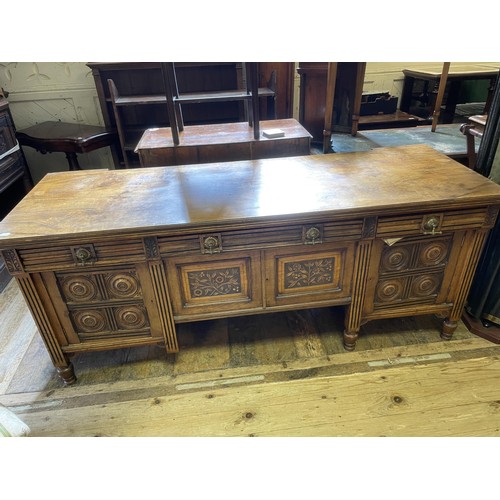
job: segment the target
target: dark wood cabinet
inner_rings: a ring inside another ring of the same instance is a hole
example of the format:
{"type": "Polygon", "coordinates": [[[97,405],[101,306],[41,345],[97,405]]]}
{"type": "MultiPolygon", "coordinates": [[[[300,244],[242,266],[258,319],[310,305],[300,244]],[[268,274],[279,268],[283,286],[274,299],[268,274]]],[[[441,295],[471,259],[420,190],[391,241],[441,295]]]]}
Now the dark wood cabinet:
{"type": "MultiPolygon", "coordinates": [[[[15,128],[10,111],[8,101],[0,95],[0,220],[4,218],[10,211],[32,187],[32,181],[25,160],[24,156],[17,142],[15,134],[15,128]]],[[[0,257],[0,291],[4,289],[10,278],[4,262],[0,257]]]]}
{"type": "MultiPolygon", "coordinates": [[[[120,108],[120,118],[124,137],[122,151],[115,153],[114,160],[117,167],[121,165],[139,166],[139,159],[134,150],[146,129],[168,127],[169,123],[166,103],[164,99],[165,91],[159,62],[110,62],[106,63],[87,63],[92,70],[103,117],[106,127],[113,129],[117,126],[108,84],[108,80],[112,80],[120,96],[136,96],[135,102],[131,101],[120,108]]],[[[242,63],[230,62],[201,62],[184,63],[175,63],[178,88],[180,93],[228,91],[245,87],[245,76],[242,63]]],[[[291,116],[293,100],[293,63],[259,63],[259,73],[262,84],[266,86],[270,84],[276,85],[276,98],[261,100],[262,119],[291,116]]],[[[235,101],[182,104],[182,114],[185,125],[197,125],[246,121],[244,103],[235,101]]]]}
{"type": "MultiPolygon", "coordinates": [[[[259,73],[260,79],[259,86],[272,86],[275,91],[274,110],[276,119],[287,119],[293,117],[294,93],[295,63],[291,62],[259,62],[259,73]]],[[[261,109],[261,117],[266,120],[266,110],[267,112],[267,118],[271,118],[270,110],[266,109],[261,109]]],[[[261,106],[266,106],[267,102],[261,102],[261,106]]]]}
{"type": "Polygon", "coordinates": [[[313,142],[322,143],[325,129],[325,116],[331,116],[330,132],[349,133],[356,135],[365,69],[365,63],[351,62],[334,63],[336,71],[333,97],[328,95],[328,74],[329,62],[300,62],[297,70],[300,76],[300,98],[299,121],[313,137],[313,142]]]}
{"type": "Polygon", "coordinates": [[[327,76],[328,63],[324,62],[308,62],[306,63],[299,63],[298,72],[300,76],[300,98],[299,121],[313,137],[312,142],[319,143],[323,141],[323,133],[325,121],[327,76]]]}

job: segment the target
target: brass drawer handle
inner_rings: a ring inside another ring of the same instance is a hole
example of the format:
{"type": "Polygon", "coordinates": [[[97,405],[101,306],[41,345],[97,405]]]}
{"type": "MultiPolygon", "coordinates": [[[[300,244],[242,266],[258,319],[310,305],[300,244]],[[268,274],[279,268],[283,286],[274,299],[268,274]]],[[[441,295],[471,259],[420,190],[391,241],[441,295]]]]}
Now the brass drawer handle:
{"type": "Polygon", "coordinates": [[[222,248],[221,237],[218,233],[217,235],[203,236],[200,237],[201,249],[202,254],[209,254],[218,253],[222,252],[222,248]]]}
{"type": "Polygon", "coordinates": [[[76,264],[79,266],[84,266],[91,265],[95,263],[97,259],[93,245],[84,245],[86,246],[75,247],[71,247],[71,251],[76,264]]]}
{"type": "Polygon", "coordinates": [[[442,232],[440,231],[436,231],[440,224],[440,220],[438,218],[434,217],[430,217],[429,219],[424,222],[423,226],[422,226],[424,230],[423,234],[429,235],[442,234],[442,232]]]}
{"type": "Polygon", "coordinates": [[[314,226],[311,227],[305,231],[304,236],[304,244],[310,245],[314,245],[322,242],[321,237],[321,231],[318,227],[314,226]]]}

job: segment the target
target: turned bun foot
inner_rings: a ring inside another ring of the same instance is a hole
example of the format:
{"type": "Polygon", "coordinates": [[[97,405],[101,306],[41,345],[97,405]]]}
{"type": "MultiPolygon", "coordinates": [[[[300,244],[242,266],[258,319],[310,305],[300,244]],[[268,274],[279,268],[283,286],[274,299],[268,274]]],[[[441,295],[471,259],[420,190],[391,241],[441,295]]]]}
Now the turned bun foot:
{"type": "Polygon", "coordinates": [[[349,351],[353,351],[355,348],[358,335],[357,333],[350,333],[344,332],[343,339],[343,343],[345,350],[349,351]]]}
{"type": "Polygon", "coordinates": [[[442,327],[441,338],[444,340],[449,340],[453,337],[452,336],[458,325],[458,321],[451,321],[445,320],[442,327]]]}
{"type": "Polygon", "coordinates": [[[57,368],[58,373],[64,384],[66,386],[74,384],[77,380],[76,375],[75,377],[74,369],[72,364],[65,368],[57,368]]]}

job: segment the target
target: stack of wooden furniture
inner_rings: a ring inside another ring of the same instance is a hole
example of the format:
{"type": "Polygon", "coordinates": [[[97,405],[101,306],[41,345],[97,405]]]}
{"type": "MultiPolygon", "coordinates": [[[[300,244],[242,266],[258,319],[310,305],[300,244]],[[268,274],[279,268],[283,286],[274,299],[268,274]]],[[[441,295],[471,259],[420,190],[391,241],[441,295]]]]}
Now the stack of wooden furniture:
{"type": "MultiPolygon", "coordinates": [[[[275,97],[275,92],[271,88],[258,88],[258,68],[257,63],[244,63],[244,71],[246,83],[246,89],[237,89],[229,91],[222,91],[199,93],[187,93],[181,94],[178,87],[175,67],[175,63],[171,62],[163,62],[161,66],[162,75],[164,83],[169,121],[174,145],[180,145],[180,139],[179,135],[184,129],[184,123],[182,115],[182,105],[187,104],[202,104],[206,102],[216,102],[214,103],[241,101],[245,104],[245,112],[250,127],[253,127],[253,134],[255,139],[260,139],[259,114],[259,97],[275,97]],[[247,106],[250,102],[251,106],[247,106]]],[[[114,83],[110,80],[110,86],[114,83]]]]}
{"type": "MultiPolygon", "coordinates": [[[[274,89],[258,86],[258,63],[244,63],[242,67],[246,88],[225,90],[181,93],[177,81],[176,63],[160,63],[164,91],[162,95],[140,96],[121,96],[113,80],[108,78],[109,91],[119,135],[123,150],[128,149],[125,129],[121,116],[121,107],[144,105],[153,101],[164,105],[164,112],[168,117],[169,126],[147,128],[133,150],[139,157],[141,166],[145,167],[242,160],[303,155],[309,154],[311,135],[294,119],[260,121],[260,104],[262,100],[275,99],[276,95],[274,89]],[[246,122],[241,121],[184,126],[184,108],[192,104],[201,106],[211,103],[222,104],[235,102],[242,103],[246,122]],[[270,132],[278,129],[279,133],[275,136],[270,132]]],[[[125,167],[131,166],[126,157],[125,167]]]]}
{"type": "Polygon", "coordinates": [[[300,77],[300,98],[299,121],[311,134],[313,143],[322,144],[324,153],[331,152],[331,139],[333,133],[347,133],[355,136],[359,130],[364,130],[393,127],[414,127],[424,122],[416,116],[397,110],[392,113],[361,116],[361,107],[366,63],[360,62],[355,63],[351,62],[334,63],[330,62],[300,62],[298,70],[300,77]]]}
{"type": "MultiPolygon", "coordinates": [[[[121,149],[115,159],[115,164],[130,167],[139,166],[139,158],[134,151],[145,130],[153,128],[162,128],[170,126],[164,75],[161,63],[87,63],[93,73],[102,113],[106,127],[110,129],[118,129],[121,149]]],[[[246,91],[242,91],[246,86],[246,77],[243,63],[224,62],[222,63],[175,63],[175,77],[183,96],[182,113],[182,122],[186,125],[196,125],[241,122],[248,119],[243,102],[248,99],[246,91]]],[[[260,81],[267,83],[259,89],[259,114],[263,119],[284,118],[291,116],[291,105],[293,93],[293,63],[254,63],[260,81]]]]}

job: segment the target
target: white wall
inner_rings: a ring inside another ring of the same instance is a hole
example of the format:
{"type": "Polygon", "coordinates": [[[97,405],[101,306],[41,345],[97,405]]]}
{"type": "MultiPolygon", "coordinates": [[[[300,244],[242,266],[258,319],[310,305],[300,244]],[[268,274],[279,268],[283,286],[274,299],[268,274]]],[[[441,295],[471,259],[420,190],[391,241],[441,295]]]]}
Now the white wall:
{"type": "MultiPolygon", "coordinates": [[[[0,85],[8,95],[8,99],[16,128],[19,130],[44,121],[58,121],[99,125],[103,125],[102,117],[92,74],[90,68],[83,62],[58,63],[48,62],[12,62],[10,63],[0,63],[0,85]]],[[[24,152],[35,183],[48,172],[67,170],[68,164],[64,153],[51,153],[43,155],[31,148],[25,147],[24,152]]],[[[110,148],[104,148],[96,151],[78,156],[81,168],[114,168],[110,148]]]]}

